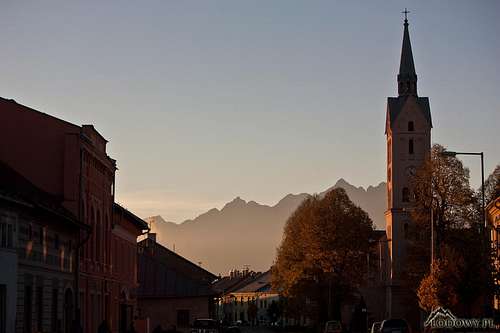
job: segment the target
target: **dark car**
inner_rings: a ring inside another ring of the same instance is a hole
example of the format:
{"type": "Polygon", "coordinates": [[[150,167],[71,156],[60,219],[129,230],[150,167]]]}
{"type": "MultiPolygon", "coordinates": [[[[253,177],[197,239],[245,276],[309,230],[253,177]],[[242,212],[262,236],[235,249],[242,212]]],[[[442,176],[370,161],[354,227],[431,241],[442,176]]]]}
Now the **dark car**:
{"type": "Polygon", "coordinates": [[[410,327],[409,326],[407,322],[403,319],[387,319],[382,322],[379,332],[382,333],[411,333],[410,327]]]}
{"type": "Polygon", "coordinates": [[[192,328],[191,329],[191,333],[221,333],[221,326],[218,321],[217,321],[213,319],[196,319],[193,324],[192,328]]]}
{"type": "Polygon", "coordinates": [[[341,321],[328,321],[327,323],[326,321],[325,327],[323,333],[342,333],[342,326],[340,322],[341,321]]]}
{"type": "Polygon", "coordinates": [[[378,333],[380,332],[381,322],[374,322],[372,325],[370,333],[378,333]]]}

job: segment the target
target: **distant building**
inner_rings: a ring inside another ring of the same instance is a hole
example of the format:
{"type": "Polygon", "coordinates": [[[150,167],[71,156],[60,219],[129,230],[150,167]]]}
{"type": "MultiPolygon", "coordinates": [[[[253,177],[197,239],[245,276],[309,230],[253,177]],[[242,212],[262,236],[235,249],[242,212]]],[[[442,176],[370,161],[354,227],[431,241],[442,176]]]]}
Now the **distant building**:
{"type": "MultiPolygon", "coordinates": [[[[24,177],[41,190],[58,199],[62,206],[78,221],[90,227],[90,233],[81,232],[75,244],[73,244],[79,265],[75,265],[77,290],[71,295],[75,318],[69,318],[66,322],[73,320],[83,326],[84,333],[95,333],[102,320],[107,320],[113,332],[118,332],[124,301],[114,295],[121,295],[121,288],[131,283],[130,271],[116,272],[120,260],[132,261],[136,252],[131,250],[125,253],[114,251],[112,247],[115,240],[124,238],[130,241],[133,234],[141,234],[141,227],[134,218],[126,219],[117,224],[114,220],[116,215],[114,202],[116,161],[107,155],[106,149],[107,141],[92,125],[79,126],[19,104],[12,100],[0,99],[0,160],[24,177]],[[130,227],[128,234],[119,232],[127,222],[130,227]]],[[[46,305],[50,307],[53,302],[46,298],[46,305]]],[[[23,306],[23,300],[18,300],[18,306],[23,306]]]]}
{"type": "Polygon", "coordinates": [[[212,283],[218,277],[199,266],[193,263],[156,242],[156,234],[149,234],[147,238],[138,243],[138,279],[139,283],[138,296],[139,318],[149,318],[149,325],[152,330],[160,324],[164,329],[174,326],[179,330],[185,330],[198,318],[215,318],[214,299],[216,295],[212,288],[212,283]]]}
{"type": "Polygon", "coordinates": [[[232,293],[254,281],[256,276],[260,274],[247,269],[243,270],[234,269],[230,271],[228,276],[220,277],[213,283],[213,289],[217,294],[216,306],[217,304],[216,313],[217,319],[230,323],[240,320],[236,313],[240,313],[236,309],[237,305],[232,293]]]}
{"type": "Polygon", "coordinates": [[[259,324],[268,325],[277,320],[277,317],[271,317],[269,309],[273,303],[279,304],[279,293],[273,289],[271,283],[271,270],[267,271],[256,275],[252,281],[244,286],[233,291],[230,295],[229,302],[233,305],[232,314],[233,319],[251,323],[255,325],[259,324]]]}
{"type": "Polygon", "coordinates": [[[57,198],[39,189],[26,179],[0,161],[0,257],[2,272],[0,276],[0,333],[13,332],[22,333],[35,331],[40,332],[71,332],[74,309],[73,297],[75,290],[76,245],[81,231],[89,232],[90,228],[74,218],[70,212],[63,208],[57,198]]]}
{"type": "MultiPolygon", "coordinates": [[[[491,241],[491,245],[496,252],[496,257],[495,265],[500,266],[500,213],[500,197],[498,197],[491,201],[486,208],[488,224],[490,225],[491,235],[490,237],[491,241]]],[[[500,311],[500,297],[495,297],[494,301],[494,310],[500,311]]]]}

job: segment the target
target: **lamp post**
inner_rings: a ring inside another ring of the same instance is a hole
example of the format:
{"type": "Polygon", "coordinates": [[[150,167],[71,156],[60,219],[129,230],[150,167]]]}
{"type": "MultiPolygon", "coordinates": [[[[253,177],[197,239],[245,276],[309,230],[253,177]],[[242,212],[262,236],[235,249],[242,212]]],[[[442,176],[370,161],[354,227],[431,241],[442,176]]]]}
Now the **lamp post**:
{"type": "Polygon", "coordinates": [[[484,156],[483,152],[459,152],[449,151],[445,151],[441,153],[442,156],[455,157],[458,155],[471,155],[480,156],[481,160],[481,183],[482,205],[482,218],[484,230],[486,232],[488,227],[486,218],[485,209],[485,199],[484,178],[484,156]]]}
{"type": "MultiPolygon", "coordinates": [[[[483,152],[463,152],[445,151],[440,154],[443,156],[455,157],[458,155],[469,155],[480,156],[481,160],[481,184],[482,206],[482,232],[484,248],[483,250],[489,251],[490,250],[488,235],[488,225],[486,217],[485,200],[484,176],[484,156],[483,152]]],[[[487,311],[490,305],[486,300],[485,311],[487,311]]]]}

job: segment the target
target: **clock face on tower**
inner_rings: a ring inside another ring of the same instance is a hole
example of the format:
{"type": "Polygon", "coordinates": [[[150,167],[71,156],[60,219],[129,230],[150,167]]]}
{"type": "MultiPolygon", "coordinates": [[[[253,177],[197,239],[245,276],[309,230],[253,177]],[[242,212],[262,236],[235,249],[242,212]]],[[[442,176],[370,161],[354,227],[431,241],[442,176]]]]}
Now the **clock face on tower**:
{"type": "Polygon", "coordinates": [[[416,174],[416,168],[414,166],[411,166],[407,167],[405,171],[407,176],[412,177],[416,174]]]}

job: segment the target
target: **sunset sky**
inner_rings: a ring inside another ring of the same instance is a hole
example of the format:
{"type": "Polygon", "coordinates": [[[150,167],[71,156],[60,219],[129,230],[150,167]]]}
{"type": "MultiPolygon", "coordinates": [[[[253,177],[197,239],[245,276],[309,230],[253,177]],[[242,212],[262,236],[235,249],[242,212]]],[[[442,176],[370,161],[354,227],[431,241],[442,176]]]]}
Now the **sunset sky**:
{"type": "MultiPolygon", "coordinates": [[[[288,193],[319,192],[334,184],[341,177],[357,186],[376,185],[385,179],[385,144],[384,129],[386,97],[395,95],[403,28],[401,11],[408,6],[411,38],[419,84],[419,96],[429,96],[434,126],[431,139],[455,150],[485,152],[487,174],[500,162],[499,134],[500,112],[500,1],[442,1],[436,2],[398,1],[122,1],[17,1],[3,0],[0,12],[0,96],[78,124],[93,124],[108,141],[108,154],[117,160],[117,200],[142,217],[160,214],[167,220],[180,222],[240,196],[244,199],[272,205],[288,193]]],[[[474,185],[479,185],[479,160],[466,157],[474,185]]]]}

